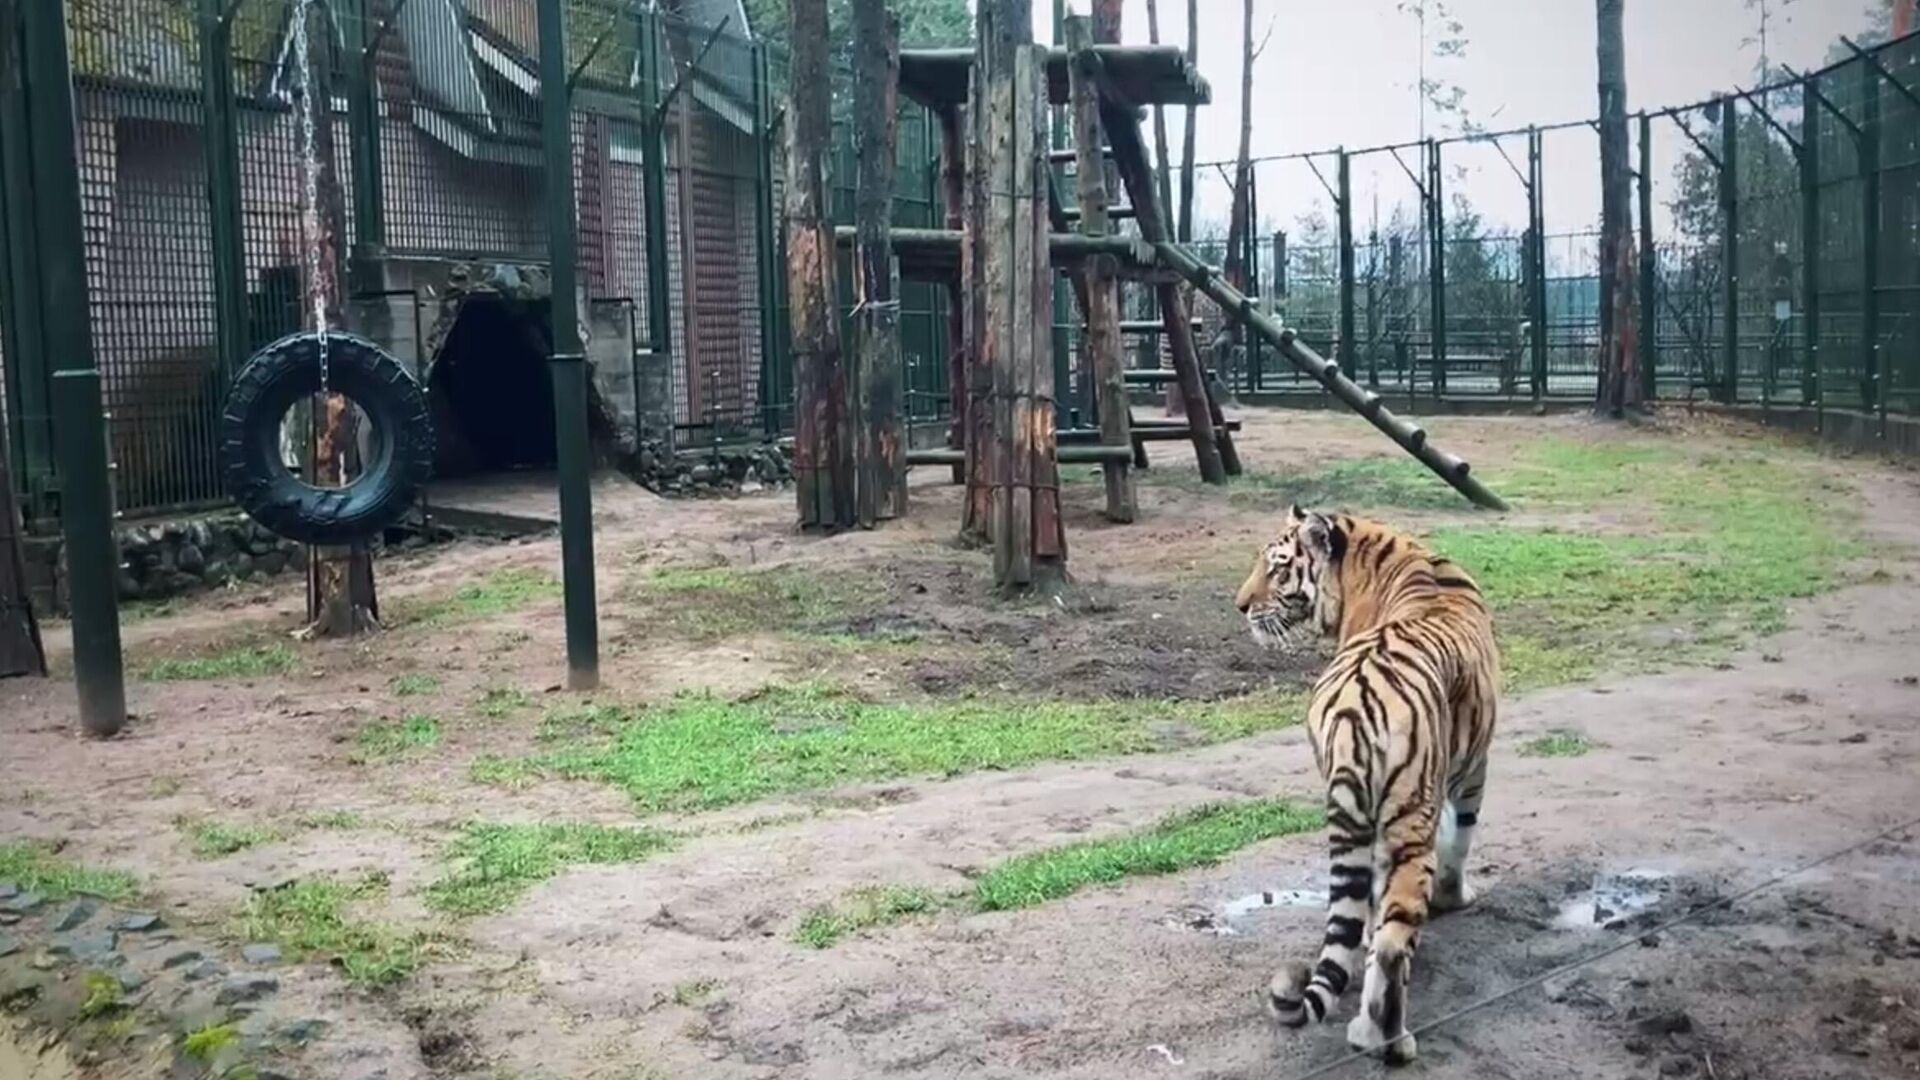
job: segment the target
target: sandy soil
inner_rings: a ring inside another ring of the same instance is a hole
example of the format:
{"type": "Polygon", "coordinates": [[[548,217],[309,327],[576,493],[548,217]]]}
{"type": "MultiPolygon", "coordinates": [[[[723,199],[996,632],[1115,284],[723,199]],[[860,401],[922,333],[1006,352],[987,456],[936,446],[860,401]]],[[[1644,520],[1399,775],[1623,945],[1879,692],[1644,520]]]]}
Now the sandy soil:
{"type": "MultiPolygon", "coordinates": [[[[1343,1024],[1277,1034],[1257,996],[1280,959],[1307,956],[1319,939],[1320,840],[1301,836],[1254,846],[1212,870],[1129,882],[1013,914],[933,916],[814,952],[787,941],[802,910],[868,883],[961,888],[975,869],[1016,852],[1145,824],[1173,809],[1223,797],[1316,793],[1298,730],[1213,747],[845,791],[668,822],[707,835],[651,863],[567,871],[506,913],[463,924],[460,943],[396,991],[359,993],[321,968],[299,971],[284,991],[337,1023],[298,1063],[298,1076],[526,1076],[635,1078],[1054,1077],[1292,1077],[1344,1057],[1343,1024]],[[677,986],[714,983],[702,1001],[675,1003],[677,986]]],[[[1483,899],[1433,925],[1418,958],[1413,1014],[1423,1023],[1618,942],[1631,947],[1424,1033],[1414,1075],[1450,1078],[1691,1076],[1790,1080],[1920,1075],[1920,854],[1910,822],[1920,809],[1920,583],[1905,573],[1800,606],[1789,631],[1718,669],[1602,682],[1509,701],[1473,872],[1483,899]],[[1600,745],[1579,759],[1522,758],[1516,745],[1548,729],[1580,731],[1600,745]],[[1739,897],[1665,933],[1648,929],[1727,897],[1739,897]],[[1797,866],[1847,852],[1751,894],[1797,866]]],[[[294,675],[225,683],[133,683],[129,733],[104,745],[73,735],[70,684],[0,682],[0,835],[58,839],[73,858],[136,869],[179,921],[212,932],[252,887],[322,870],[390,872],[396,919],[425,917],[410,894],[431,879],[446,830],[472,818],[634,820],[624,798],[605,787],[547,782],[517,791],[473,785],[465,768],[478,754],[525,751],[540,706],[558,698],[562,629],[555,601],[453,632],[405,627],[369,643],[305,647],[294,675]],[[351,737],[366,720],[420,707],[455,717],[487,687],[519,687],[535,700],[504,719],[460,718],[430,757],[372,768],[350,762],[351,737]],[[192,813],[276,823],[325,810],[357,810],[383,828],[308,832],[213,862],[193,859],[172,822],[192,813]],[[396,702],[388,680],[410,670],[441,679],[436,696],[396,702]]],[[[596,534],[609,698],[646,701],[689,686],[727,692],[822,673],[895,696],[986,689],[1079,696],[1223,696],[1296,680],[1301,669],[1250,649],[1227,602],[1240,567],[1278,508],[1225,505],[1168,484],[1143,488],[1144,521],[1126,529],[1098,522],[1095,486],[1071,489],[1075,602],[1017,607],[983,601],[984,557],[950,548],[956,500],[931,474],[918,478],[914,517],[877,533],[814,541],[790,533],[788,497],[676,504],[625,490],[596,534]],[[822,655],[774,635],[691,647],[653,634],[631,586],[660,565],[887,565],[871,629],[903,627],[953,643],[952,651],[822,655]]],[[[284,587],[206,600],[127,628],[135,661],[254,627],[278,633],[293,623],[298,593],[284,587]]],[[[1256,413],[1243,447],[1265,469],[1382,452],[1363,424],[1322,415],[1256,413]]],[[[429,594],[507,564],[558,568],[555,539],[470,545],[381,564],[383,597],[429,594]]],[[[1435,437],[1489,475],[1532,437],[1610,438],[1578,419],[1440,421],[1435,437]]],[[[1920,486],[1912,474],[1865,461],[1830,466],[1874,493],[1868,529],[1887,552],[1920,544],[1920,486]]],[[[1470,513],[1439,510],[1400,519],[1427,525],[1470,513]]],[[[1376,1075],[1381,1066],[1357,1062],[1329,1075],[1376,1075]]]]}

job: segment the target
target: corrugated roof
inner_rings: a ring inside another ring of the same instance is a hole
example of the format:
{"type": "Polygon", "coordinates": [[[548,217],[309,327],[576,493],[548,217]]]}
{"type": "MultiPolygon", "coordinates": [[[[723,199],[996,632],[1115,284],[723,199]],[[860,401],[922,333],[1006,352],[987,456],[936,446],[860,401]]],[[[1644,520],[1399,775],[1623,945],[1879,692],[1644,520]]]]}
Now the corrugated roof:
{"type": "MultiPolygon", "coordinates": [[[[198,86],[198,21],[192,0],[68,0],[69,47],[76,76],[176,90],[195,90],[198,86]]],[[[260,74],[274,59],[285,28],[286,0],[239,0],[232,31],[234,57],[241,66],[240,81],[260,74]]]]}

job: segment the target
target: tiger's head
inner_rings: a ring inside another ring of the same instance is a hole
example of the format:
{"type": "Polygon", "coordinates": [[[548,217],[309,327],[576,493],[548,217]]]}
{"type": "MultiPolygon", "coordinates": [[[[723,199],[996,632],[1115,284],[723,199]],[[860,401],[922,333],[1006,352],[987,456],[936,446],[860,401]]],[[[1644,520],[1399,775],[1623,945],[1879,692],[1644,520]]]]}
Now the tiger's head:
{"type": "Polygon", "coordinates": [[[1255,641],[1266,647],[1292,648],[1302,631],[1333,632],[1339,626],[1340,602],[1337,566],[1346,537],[1326,514],[1304,511],[1295,504],[1278,536],[1262,547],[1252,571],[1237,593],[1236,606],[1245,616],[1255,641]]]}

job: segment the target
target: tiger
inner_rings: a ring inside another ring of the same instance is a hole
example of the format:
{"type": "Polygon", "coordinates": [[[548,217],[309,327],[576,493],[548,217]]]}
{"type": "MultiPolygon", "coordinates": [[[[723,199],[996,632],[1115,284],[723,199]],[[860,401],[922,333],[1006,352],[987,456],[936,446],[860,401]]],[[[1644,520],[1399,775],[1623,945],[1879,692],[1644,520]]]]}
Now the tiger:
{"type": "Polygon", "coordinates": [[[1474,900],[1464,872],[1481,808],[1502,673],[1490,611],[1475,580],[1461,567],[1391,527],[1344,514],[1307,511],[1293,505],[1278,536],[1264,546],[1235,600],[1257,644],[1288,649],[1309,633],[1334,638],[1338,649],[1311,692],[1306,726],[1324,784],[1330,855],[1329,916],[1318,964],[1285,963],[1267,986],[1266,1005],[1278,1023],[1293,1029],[1326,1019],[1353,979],[1370,918],[1371,934],[1360,1012],[1347,1027],[1348,1044],[1399,1065],[1417,1057],[1416,1039],[1407,1028],[1407,999],[1412,957],[1428,913],[1462,909],[1474,900]]]}

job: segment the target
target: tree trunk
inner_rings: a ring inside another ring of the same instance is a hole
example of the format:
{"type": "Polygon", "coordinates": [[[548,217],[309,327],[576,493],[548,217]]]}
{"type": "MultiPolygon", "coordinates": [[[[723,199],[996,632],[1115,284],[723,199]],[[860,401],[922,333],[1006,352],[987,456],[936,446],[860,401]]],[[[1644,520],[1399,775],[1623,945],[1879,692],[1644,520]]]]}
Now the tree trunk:
{"type": "Polygon", "coordinates": [[[856,207],[857,319],[859,376],[858,507],[862,527],[901,516],[906,509],[907,479],[903,424],[898,268],[890,239],[894,189],[897,95],[899,65],[898,20],[886,10],[884,0],[855,0],[853,14],[857,181],[856,207]]]}
{"type": "MultiPolygon", "coordinates": [[[[1193,239],[1193,213],[1195,190],[1197,107],[1190,104],[1187,108],[1181,172],[1182,182],[1176,237],[1181,244],[1190,245],[1193,239]]],[[[1189,62],[1198,69],[1199,0],[1188,0],[1187,19],[1187,55],[1189,62]]]]}
{"type": "Polygon", "coordinates": [[[1601,244],[1599,278],[1600,349],[1596,412],[1616,418],[1641,405],[1641,385],[1637,368],[1632,271],[1631,181],[1624,55],[1624,0],[1596,0],[1597,14],[1602,199],[1601,244]]]}
{"type": "MultiPolygon", "coordinates": [[[[314,118],[315,186],[317,234],[305,239],[317,248],[317,277],[306,284],[309,303],[323,315],[326,328],[342,329],[344,282],[340,252],[346,233],[345,197],[335,166],[332,114],[331,51],[332,35],[325,5],[315,5],[308,36],[310,65],[307,85],[313,100],[302,104],[314,118]]],[[[301,634],[303,638],[353,636],[378,630],[378,605],[369,545],[360,543],[345,547],[308,548],[308,624],[301,634]]],[[[344,396],[323,393],[315,424],[311,458],[311,482],[320,487],[342,487],[359,472],[359,430],[354,408],[344,396]]]]}
{"type": "MultiPolygon", "coordinates": [[[[949,412],[948,449],[965,450],[968,410],[968,333],[964,268],[947,282],[948,303],[947,320],[949,363],[949,412]]],[[[956,106],[942,111],[939,116],[942,135],[941,177],[946,228],[963,232],[967,224],[966,191],[965,136],[961,126],[967,122],[964,108],[956,106]]],[[[955,484],[966,483],[965,465],[954,467],[952,479],[955,484]]]]}
{"type": "MultiPolygon", "coordinates": [[[[1252,119],[1254,0],[1243,0],[1243,35],[1240,124],[1233,184],[1229,230],[1223,270],[1228,282],[1243,293],[1248,293],[1248,270],[1245,250],[1251,226],[1251,189],[1252,171],[1250,150],[1252,119]]],[[[1231,323],[1235,341],[1239,338],[1238,323],[1231,323]]]]}
{"type": "Polygon", "coordinates": [[[827,0],[790,0],[790,74],[786,200],[788,231],[790,313],[795,371],[795,445],[793,463],[801,529],[830,530],[853,526],[857,520],[847,375],[845,371],[835,295],[835,246],[827,207],[826,157],[831,130],[827,0]]]}

